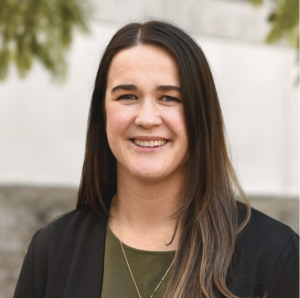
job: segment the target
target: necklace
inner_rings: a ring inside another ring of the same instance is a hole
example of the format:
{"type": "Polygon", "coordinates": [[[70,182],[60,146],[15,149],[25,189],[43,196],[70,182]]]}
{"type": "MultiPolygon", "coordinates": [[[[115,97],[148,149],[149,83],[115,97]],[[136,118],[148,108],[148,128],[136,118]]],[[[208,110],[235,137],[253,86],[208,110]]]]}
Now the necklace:
{"type": "MultiPolygon", "coordinates": [[[[119,239],[123,254],[127,265],[132,279],[136,289],[139,296],[139,298],[143,298],[142,297],[140,293],[135,280],[128,261],[125,251],[123,247],[123,245],[120,239],[119,239]]],[[[171,268],[175,260],[175,256],[174,258],[164,275],[158,284],[150,297],[151,298],[152,298],[167,275],[171,268]]]]}
{"type": "MultiPolygon", "coordinates": [[[[139,298],[142,298],[138,288],[134,277],[130,266],[128,260],[122,243],[120,239],[119,237],[119,240],[120,244],[126,263],[131,276],[133,282],[137,291],[139,298]]],[[[175,261],[175,255],[173,259],[173,260],[160,281],[154,290],[150,297],[151,298],[152,298],[157,291],[163,281],[167,275],[175,261]]],[[[114,199],[116,198],[116,194],[112,201],[112,207],[114,207],[116,205],[114,199]]],[[[120,234],[120,227],[118,224],[119,236],[120,234]]],[[[164,295],[163,298],[165,295],[164,293],[164,295]]]]}

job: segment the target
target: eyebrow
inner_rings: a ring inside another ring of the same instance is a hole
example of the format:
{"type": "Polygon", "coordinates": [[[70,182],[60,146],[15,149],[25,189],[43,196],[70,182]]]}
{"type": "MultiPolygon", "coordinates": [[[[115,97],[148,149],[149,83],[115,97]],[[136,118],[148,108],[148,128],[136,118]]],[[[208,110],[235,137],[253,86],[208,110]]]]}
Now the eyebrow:
{"type": "Polygon", "coordinates": [[[123,85],[118,85],[114,87],[111,91],[111,93],[112,93],[118,90],[136,90],[138,89],[136,85],[132,84],[121,84],[123,85]]]}
{"type": "Polygon", "coordinates": [[[157,89],[158,90],[165,91],[169,91],[173,90],[181,92],[181,88],[177,86],[171,85],[160,85],[162,86],[158,86],[157,89]]]}
{"type": "MultiPolygon", "coordinates": [[[[118,85],[113,88],[112,87],[111,93],[112,93],[118,90],[136,90],[138,89],[136,85],[132,84],[120,84],[122,85],[118,85]]],[[[181,88],[177,86],[173,85],[161,85],[156,88],[158,90],[165,91],[169,91],[173,90],[181,92],[181,88]]]]}

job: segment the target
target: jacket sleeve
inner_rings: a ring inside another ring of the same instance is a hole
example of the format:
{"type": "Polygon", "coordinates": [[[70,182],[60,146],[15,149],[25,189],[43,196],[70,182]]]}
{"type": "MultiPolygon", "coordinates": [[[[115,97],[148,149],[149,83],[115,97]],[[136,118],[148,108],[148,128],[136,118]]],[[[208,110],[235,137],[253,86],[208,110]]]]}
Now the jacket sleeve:
{"type": "Polygon", "coordinates": [[[36,293],[35,280],[33,262],[33,257],[34,245],[36,237],[38,233],[37,231],[32,238],[27,251],[23,263],[17,283],[14,295],[13,297],[16,298],[35,298],[37,297],[36,293]]]}
{"type": "Polygon", "coordinates": [[[294,233],[290,238],[280,255],[277,261],[276,266],[274,270],[268,291],[268,298],[281,298],[285,297],[294,298],[299,298],[299,236],[294,233]]]}

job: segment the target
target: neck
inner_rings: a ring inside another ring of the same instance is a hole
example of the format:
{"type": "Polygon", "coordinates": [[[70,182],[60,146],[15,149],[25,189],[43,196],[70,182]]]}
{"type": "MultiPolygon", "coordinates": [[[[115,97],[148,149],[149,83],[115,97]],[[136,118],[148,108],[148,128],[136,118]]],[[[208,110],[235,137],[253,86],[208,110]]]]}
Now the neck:
{"type": "Polygon", "coordinates": [[[123,242],[129,246],[139,249],[147,250],[160,251],[175,250],[177,245],[177,236],[170,245],[165,245],[171,241],[174,233],[176,222],[172,217],[178,208],[178,195],[181,185],[180,181],[174,177],[176,179],[168,179],[150,183],[146,181],[133,179],[125,175],[118,175],[118,182],[117,195],[113,198],[111,210],[111,216],[109,221],[109,225],[113,233],[123,242]]]}

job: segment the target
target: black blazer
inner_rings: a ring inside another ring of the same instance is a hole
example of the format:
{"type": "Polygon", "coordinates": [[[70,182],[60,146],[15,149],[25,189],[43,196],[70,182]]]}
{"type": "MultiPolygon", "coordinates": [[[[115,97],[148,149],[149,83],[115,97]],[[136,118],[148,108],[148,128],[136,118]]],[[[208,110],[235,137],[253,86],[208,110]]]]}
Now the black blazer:
{"type": "MultiPolygon", "coordinates": [[[[106,218],[95,219],[88,207],[72,211],[54,220],[35,233],[27,251],[13,298],[99,298],[101,293],[103,274],[106,225],[106,218]]],[[[252,210],[251,220],[243,232],[239,235],[236,246],[236,250],[228,273],[227,284],[230,290],[239,297],[256,297],[268,292],[268,298],[299,298],[299,247],[298,236],[287,226],[255,210],[252,210]]]]}

